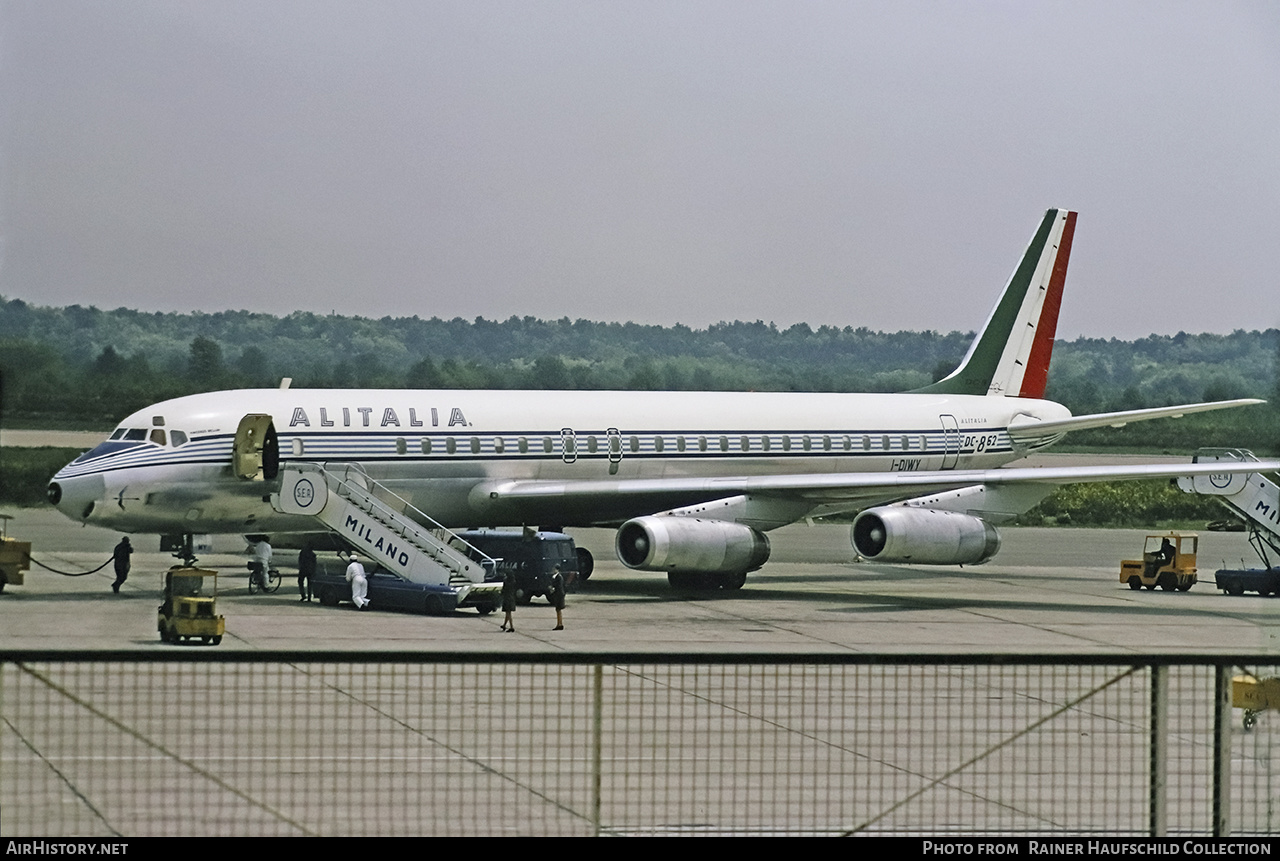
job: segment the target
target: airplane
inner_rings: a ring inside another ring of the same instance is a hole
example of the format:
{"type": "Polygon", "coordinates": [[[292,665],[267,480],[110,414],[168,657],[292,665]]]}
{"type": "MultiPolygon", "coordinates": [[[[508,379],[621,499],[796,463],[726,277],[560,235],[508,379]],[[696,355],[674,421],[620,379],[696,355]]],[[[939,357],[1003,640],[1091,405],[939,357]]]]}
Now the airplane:
{"type": "Polygon", "coordinates": [[[851,527],[852,550],[865,561],[959,566],[984,562],[1000,550],[999,526],[1029,509],[1060,484],[1105,480],[1167,478],[1236,471],[1271,471],[1280,464],[1154,464],[1033,468],[1005,466],[1053,444],[1072,431],[1261,403],[1245,399],[1078,416],[1043,398],[1077,213],[1050,208],[966,356],[950,376],[911,392],[893,394],[582,391],[342,390],[255,389],[194,394],[151,405],[126,417],[108,439],[58,471],[47,488],[49,501],[72,520],[126,532],[175,536],[214,533],[316,533],[316,519],[305,514],[313,484],[299,476],[304,465],[358,470],[363,482],[384,488],[443,526],[616,526],[616,556],[630,569],[667,573],[672,586],[735,590],[769,559],[768,531],[807,518],[857,512],[851,527]]]}

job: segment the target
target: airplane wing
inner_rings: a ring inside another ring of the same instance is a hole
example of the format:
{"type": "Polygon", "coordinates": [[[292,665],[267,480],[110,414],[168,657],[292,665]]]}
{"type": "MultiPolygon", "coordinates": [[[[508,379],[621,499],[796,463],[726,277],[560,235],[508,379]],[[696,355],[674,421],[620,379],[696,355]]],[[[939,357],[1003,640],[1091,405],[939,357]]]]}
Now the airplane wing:
{"type": "Polygon", "coordinates": [[[600,514],[600,522],[741,495],[757,495],[809,501],[816,505],[830,503],[884,504],[930,493],[975,486],[1055,485],[1116,480],[1162,479],[1209,474],[1268,472],[1280,471],[1280,461],[1255,461],[1238,463],[1182,464],[1139,464],[1115,466],[1026,467],[980,470],[772,475],[711,478],[678,477],[613,481],[593,480],[562,482],[519,480],[486,483],[477,488],[472,497],[488,496],[487,506],[495,510],[518,510],[531,502],[569,509],[589,507],[600,514]]]}
{"type": "Polygon", "coordinates": [[[1016,417],[1007,430],[1014,445],[1026,445],[1036,448],[1050,444],[1069,432],[1100,427],[1121,427],[1130,422],[1143,421],[1161,418],[1179,418],[1190,414],[1264,403],[1261,399],[1246,398],[1166,407],[1075,416],[1067,419],[1048,421],[1040,421],[1028,416],[1016,417]]]}

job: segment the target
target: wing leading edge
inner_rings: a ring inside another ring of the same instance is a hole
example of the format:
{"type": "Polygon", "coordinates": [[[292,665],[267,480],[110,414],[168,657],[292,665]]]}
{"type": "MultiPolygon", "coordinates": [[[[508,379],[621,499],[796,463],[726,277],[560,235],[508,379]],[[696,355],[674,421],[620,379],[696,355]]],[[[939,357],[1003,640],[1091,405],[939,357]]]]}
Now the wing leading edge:
{"type": "Polygon", "coordinates": [[[480,507],[494,509],[521,508],[532,503],[542,503],[596,506],[603,516],[600,522],[610,522],[618,518],[745,495],[784,498],[818,505],[885,504],[927,494],[975,486],[999,487],[1044,486],[1116,480],[1164,479],[1199,475],[1280,471],[1280,460],[1234,464],[1140,464],[1116,466],[1028,467],[981,470],[782,475],[709,478],[667,478],[612,481],[592,480],[565,482],[525,481],[489,482],[477,488],[472,498],[480,507]]]}

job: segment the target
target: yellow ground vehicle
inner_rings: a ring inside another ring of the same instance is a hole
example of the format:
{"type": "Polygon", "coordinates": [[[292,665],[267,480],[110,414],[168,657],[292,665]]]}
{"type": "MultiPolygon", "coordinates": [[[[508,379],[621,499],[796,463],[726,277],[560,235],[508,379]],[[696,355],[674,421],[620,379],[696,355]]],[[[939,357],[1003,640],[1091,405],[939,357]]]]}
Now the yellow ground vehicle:
{"type": "Polygon", "coordinates": [[[22,585],[24,581],[24,572],[29,569],[31,543],[7,538],[7,528],[11,515],[0,515],[0,591],[4,590],[5,584],[22,585]]]}
{"type": "Polygon", "coordinates": [[[1147,535],[1142,560],[1122,560],[1119,580],[1135,591],[1145,586],[1153,591],[1157,586],[1165,590],[1188,591],[1197,581],[1197,560],[1198,534],[1171,531],[1167,533],[1147,535]]]}
{"type": "Polygon", "coordinates": [[[1258,714],[1264,710],[1280,708],[1280,678],[1259,678],[1250,674],[1234,676],[1231,681],[1232,704],[1234,708],[1244,709],[1243,728],[1247,731],[1252,729],[1256,724],[1258,714]]]}
{"type": "Polygon", "coordinates": [[[177,643],[187,639],[200,639],[202,643],[217,645],[221,642],[225,628],[224,617],[216,613],[217,571],[179,566],[175,566],[164,574],[164,599],[158,610],[158,627],[160,638],[165,643],[177,643]]]}

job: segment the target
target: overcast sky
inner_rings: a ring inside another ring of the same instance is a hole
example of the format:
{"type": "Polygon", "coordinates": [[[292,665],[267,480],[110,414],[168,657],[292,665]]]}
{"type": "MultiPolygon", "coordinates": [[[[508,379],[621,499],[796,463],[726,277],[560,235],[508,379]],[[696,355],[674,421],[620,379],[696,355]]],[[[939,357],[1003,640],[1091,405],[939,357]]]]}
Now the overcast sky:
{"type": "Polygon", "coordinates": [[[1280,3],[1272,2],[604,2],[436,2],[0,0],[0,295],[46,305],[387,315],[576,318],[701,326],[734,319],[900,330],[978,328],[1047,207],[1080,210],[1058,336],[1120,337],[1280,327],[1280,3]]]}

